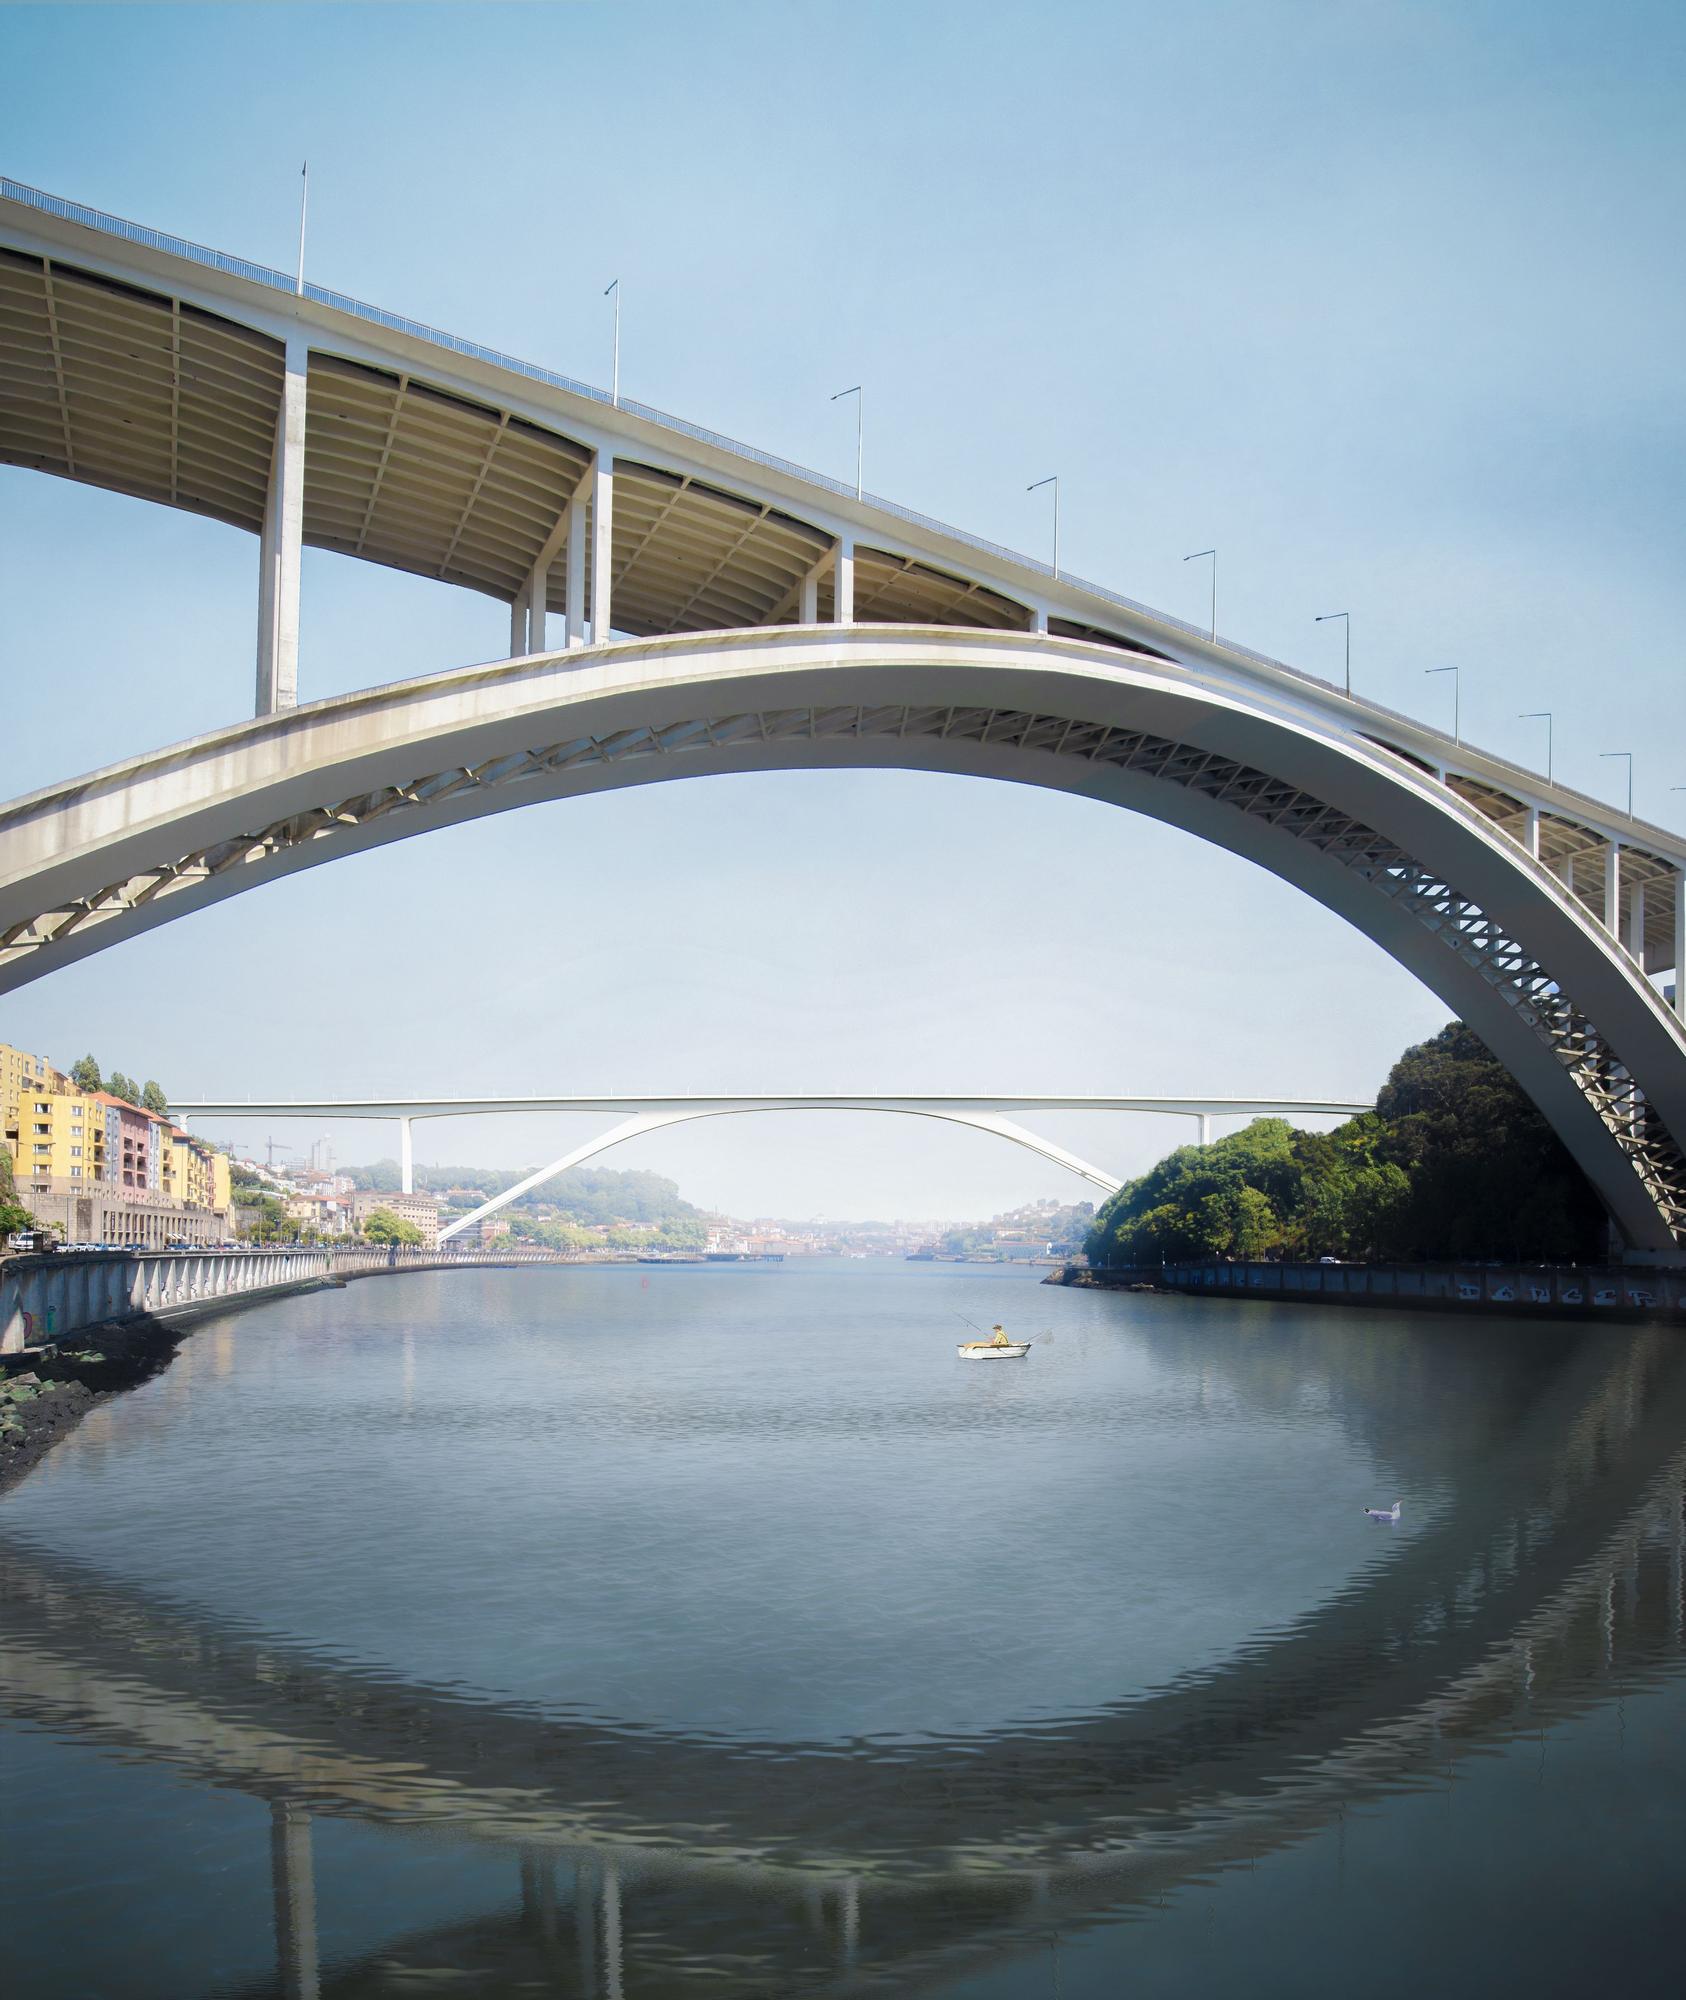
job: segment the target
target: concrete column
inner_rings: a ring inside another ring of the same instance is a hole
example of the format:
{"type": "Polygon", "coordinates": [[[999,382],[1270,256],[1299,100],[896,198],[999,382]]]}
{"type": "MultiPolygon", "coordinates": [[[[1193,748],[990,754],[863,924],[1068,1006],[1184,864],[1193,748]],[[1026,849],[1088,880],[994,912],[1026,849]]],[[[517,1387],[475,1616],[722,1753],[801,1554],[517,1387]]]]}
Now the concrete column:
{"type": "Polygon", "coordinates": [[[1530,806],[1527,810],[1525,834],[1525,846],[1531,857],[1538,860],[1540,853],[1540,816],[1538,807],[1530,806]]]}
{"type": "Polygon", "coordinates": [[[816,570],[810,570],[802,579],[799,596],[798,623],[805,625],[817,624],[818,575],[816,570]]]}
{"type": "Polygon", "coordinates": [[[1029,630],[1034,634],[1046,634],[1048,630],[1048,614],[1045,606],[1034,606],[1031,608],[1029,630]]]}
{"type": "Polygon", "coordinates": [[[291,708],[297,704],[299,618],[308,361],[308,345],[301,336],[288,339],[260,547],[259,619],[255,713],[260,716],[291,708]]]}
{"type": "Polygon", "coordinates": [[[852,535],[845,532],[839,536],[834,556],[834,622],[850,626],[854,621],[854,545],[852,535]]]}
{"type": "Polygon", "coordinates": [[[567,514],[566,595],[566,645],[570,648],[582,647],[586,642],[585,592],[587,541],[587,479],[580,482],[569,502],[567,514]]]}
{"type": "Polygon", "coordinates": [[[1212,1142],[1212,1118],[1210,1114],[1203,1113],[1198,1114],[1199,1122],[1199,1143],[1202,1148],[1208,1147],[1212,1142]]]}
{"type": "Polygon", "coordinates": [[[528,612],[527,652],[535,654],[548,651],[548,626],[549,562],[536,566],[529,578],[526,592],[528,612]]]}
{"type": "Polygon", "coordinates": [[[292,1806],[278,1801],[272,1805],[271,1842],[273,1907],[279,1987],[288,2000],[317,2000],[319,1989],[317,1934],[309,1816],[292,1806]]]}
{"type": "Polygon", "coordinates": [[[601,645],[611,637],[612,628],[613,454],[603,447],[594,457],[590,479],[591,497],[590,607],[593,644],[601,645]]]}
{"type": "Polygon", "coordinates": [[[412,1121],[409,1117],[400,1117],[400,1133],[401,1190],[405,1193],[413,1193],[413,1154],[412,1121]]]}
{"type": "Polygon", "coordinates": [[[1672,879],[1672,891],[1674,934],[1675,985],[1674,1008],[1677,1017],[1686,1022],[1686,871],[1676,869],[1672,879]]]}
{"type": "Polygon", "coordinates": [[[1604,848],[1603,920],[1604,926],[1614,940],[1620,942],[1620,843],[1611,840],[1604,848]]]}
{"type": "Polygon", "coordinates": [[[528,650],[528,596],[531,579],[518,590],[511,603],[510,622],[510,645],[509,658],[523,657],[528,650]]]}
{"type": "Polygon", "coordinates": [[[1645,886],[1643,882],[1636,882],[1632,890],[1629,923],[1629,950],[1643,973],[1645,960],[1645,931],[1646,927],[1645,886]]]}

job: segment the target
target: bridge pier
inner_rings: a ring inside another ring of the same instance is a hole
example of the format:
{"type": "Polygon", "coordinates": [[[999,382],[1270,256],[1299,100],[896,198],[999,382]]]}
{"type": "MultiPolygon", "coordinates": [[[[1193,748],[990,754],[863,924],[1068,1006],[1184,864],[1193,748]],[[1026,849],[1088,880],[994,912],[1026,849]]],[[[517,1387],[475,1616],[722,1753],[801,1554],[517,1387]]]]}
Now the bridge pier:
{"type": "Polygon", "coordinates": [[[846,531],[839,535],[833,561],[834,581],[833,622],[840,625],[854,624],[854,537],[846,531]]]}
{"type": "Polygon", "coordinates": [[[308,343],[300,336],[286,342],[281,405],[278,413],[260,545],[259,623],[255,714],[264,716],[297,706],[299,622],[308,369],[308,343]]]}
{"type": "Polygon", "coordinates": [[[413,1194],[413,1143],[412,1118],[405,1116],[399,1119],[400,1135],[400,1156],[401,1192],[413,1194]]]}
{"type": "Polygon", "coordinates": [[[605,644],[612,636],[611,561],[612,557],[614,454],[608,447],[600,446],[593,458],[590,474],[591,525],[590,542],[590,607],[593,644],[605,644]]]}

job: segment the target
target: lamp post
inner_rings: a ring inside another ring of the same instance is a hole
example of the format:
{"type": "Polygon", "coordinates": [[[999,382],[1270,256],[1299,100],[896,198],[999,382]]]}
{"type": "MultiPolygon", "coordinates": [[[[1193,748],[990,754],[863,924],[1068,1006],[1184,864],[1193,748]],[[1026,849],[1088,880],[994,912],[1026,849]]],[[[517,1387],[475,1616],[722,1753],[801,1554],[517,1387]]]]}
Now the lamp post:
{"type": "Polygon", "coordinates": [[[1344,611],[1339,613],[1318,615],[1313,622],[1330,622],[1338,620],[1342,622],[1345,640],[1344,669],[1344,690],[1349,698],[1351,694],[1350,661],[1350,615],[1344,611]]]}
{"type": "Polygon", "coordinates": [[[306,225],[308,201],[308,161],[304,161],[301,171],[301,197],[297,273],[295,291],[296,296],[302,297],[304,292],[304,266],[306,225]]]}
{"type": "Polygon", "coordinates": [[[1205,558],[1211,558],[1210,637],[1215,644],[1216,634],[1216,598],[1217,552],[1215,547],[1185,556],[1184,562],[1205,558]]]}
{"type": "Polygon", "coordinates": [[[620,341],[621,298],[618,277],[605,290],[603,296],[614,296],[613,360],[612,365],[612,406],[618,409],[619,401],[619,363],[620,341]]]}
{"type": "Polygon", "coordinates": [[[1546,775],[1549,784],[1553,781],[1553,713],[1549,711],[1522,712],[1517,719],[1543,719],[1547,721],[1547,766],[1546,775]]]}
{"type": "Polygon", "coordinates": [[[1052,575],[1057,582],[1059,574],[1059,480],[1056,474],[1027,485],[1026,492],[1034,491],[1044,486],[1053,486],[1053,548],[1052,575]]]}
{"type": "Polygon", "coordinates": [[[1602,759],[1625,759],[1627,766],[1627,794],[1626,813],[1629,818],[1633,818],[1633,753],[1629,751],[1598,753],[1602,759]]]}
{"type": "Polygon", "coordinates": [[[857,471],[856,495],[858,503],[863,497],[864,412],[864,389],[862,385],[856,385],[832,396],[829,400],[836,401],[851,396],[857,397],[857,471]]]}
{"type": "Polygon", "coordinates": [[[1448,666],[1424,670],[1426,674],[1451,673],[1454,677],[1454,743],[1461,746],[1461,665],[1448,666]]]}

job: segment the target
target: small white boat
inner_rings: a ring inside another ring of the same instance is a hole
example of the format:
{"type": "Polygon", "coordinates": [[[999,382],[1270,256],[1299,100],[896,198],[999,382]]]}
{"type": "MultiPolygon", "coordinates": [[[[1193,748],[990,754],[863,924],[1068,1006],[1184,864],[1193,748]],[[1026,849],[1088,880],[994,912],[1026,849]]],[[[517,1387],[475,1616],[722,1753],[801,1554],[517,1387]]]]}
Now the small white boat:
{"type": "Polygon", "coordinates": [[[993,1328],[993,1338],[989,1340],[977,1340],[958,1344],[957,1357],[969,1360],[1008,1358],[1022,1358],[1028,1354],[1032,1342],[1013,1342],[1008,1339],[1002,1326],[998,1325],[993,1328]]]}

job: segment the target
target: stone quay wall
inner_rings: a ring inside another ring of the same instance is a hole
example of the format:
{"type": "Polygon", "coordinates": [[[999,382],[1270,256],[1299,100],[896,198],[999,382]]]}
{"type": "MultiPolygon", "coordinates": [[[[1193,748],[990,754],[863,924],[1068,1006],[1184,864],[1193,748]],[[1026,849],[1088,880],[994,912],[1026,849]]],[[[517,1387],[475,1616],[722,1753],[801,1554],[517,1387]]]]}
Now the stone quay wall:
{"type": "Polygon", "coordinates": [[[1067,1271],[1062,1282],[1128,1289],[1132,1284],[1173,1291],[1262,1300],[1320,1301],[1480,1313],[1590,1317],[1639,1314],[1649,1317],[1686,1318],[1686,1270],[1625,1266],[1532,1266],[1524,1264],[1305,1264],[1208,1261],[1174,1263],[1142,1270],[1067,1271]]]}

